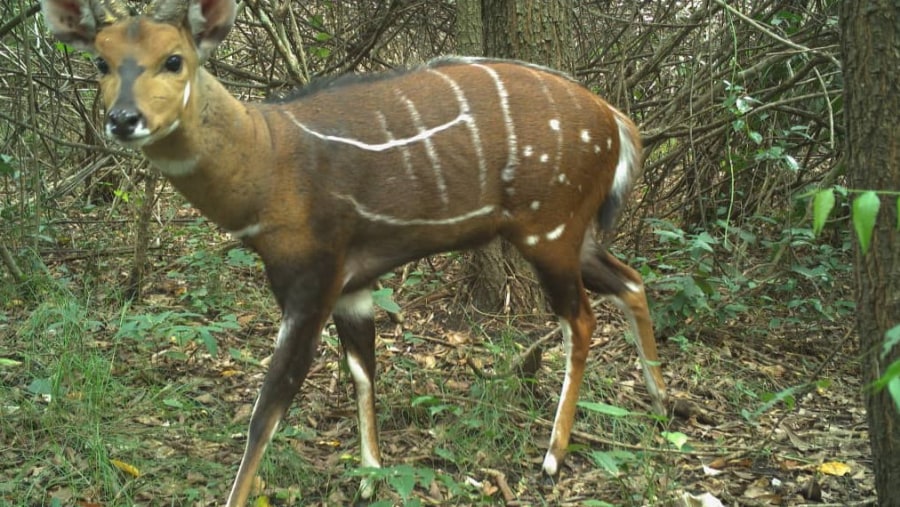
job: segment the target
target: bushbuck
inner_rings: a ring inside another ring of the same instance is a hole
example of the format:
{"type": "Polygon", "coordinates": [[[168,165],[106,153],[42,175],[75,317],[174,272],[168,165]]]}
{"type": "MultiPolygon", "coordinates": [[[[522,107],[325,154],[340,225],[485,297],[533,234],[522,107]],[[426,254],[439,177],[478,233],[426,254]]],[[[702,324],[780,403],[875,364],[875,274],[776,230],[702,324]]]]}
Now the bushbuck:
{"type": "MultiPolygon", "coordinates": [[[[45,20],[56,39],[94,54],[106,116],[105,134],[127,147],[137,148],[204,215],[239,239],[260,256],[282,316],[273,356],[252,413],[245,449],[227,506],[245,506],[265,448],[307,375],[324,325],[332,317],[352,379],[357,401],[362,465],[381,467],[375,412],[375,331],[371,286],[384,272],[423,256],[481,245],[497,237],[506,238],[531,263],[560,322],[566,353],[564,382],[542,471],[556,476],[566,452],[595,320],[585,288],[615,301],[628,314],[655,410],[663,411],[666,395],[641,276],[600,245],[597,234],[611,231],[642,167],[640,136],[632,120],[565,74],[535,65],[498,59],[444,57],[408,70],[339,78],[306,87],[290,100],[266,103],[239,102],[202,65],[233,26],[236,14],[235,0],[157,0],[137,15],[121,0],[41,0],[45,20]]],[[[363,480],[360,496],[371,497],[375,486],[363,480]]]]}

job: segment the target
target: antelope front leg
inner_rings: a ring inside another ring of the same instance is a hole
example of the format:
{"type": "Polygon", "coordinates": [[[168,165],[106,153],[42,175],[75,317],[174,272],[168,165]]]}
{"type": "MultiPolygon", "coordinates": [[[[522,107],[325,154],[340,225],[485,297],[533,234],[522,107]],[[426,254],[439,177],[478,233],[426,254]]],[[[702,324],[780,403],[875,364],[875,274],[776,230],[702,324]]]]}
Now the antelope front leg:
{"type": "Polygon", "coordinates": [[[255,476],[265,450],[277,428],[278,424],[308,374],[312,361],[315,356],[321,331],[329,315],[334,296],[331,295],[334,277],[330,277],[320,264],[317,270],[307,270],[301,276],[296,269],[281,273],[270,268],[268,274],[277,298],[282,308],[282,320],[273,356],[251,416],[246,447],[226,507],[244,507],[251,491],[255,476]],[[293,281],[286,277],[288,273],[294,273],[293,281]]]}
{"type": "MultiPolygon", "coordinates": [[[[371,291],[367,288],[340,297],[333,312],[333,318],[349,369],[353,380],[357,403],[362,466],[380,468],[381,464],[377,430],[374,381],[376,368],[375,353],[375,329],[371,291]]],[[[363,479],[360,486],[360,495],[364,500],[373,497],[375,487],[374,481],[363,479]]]]}

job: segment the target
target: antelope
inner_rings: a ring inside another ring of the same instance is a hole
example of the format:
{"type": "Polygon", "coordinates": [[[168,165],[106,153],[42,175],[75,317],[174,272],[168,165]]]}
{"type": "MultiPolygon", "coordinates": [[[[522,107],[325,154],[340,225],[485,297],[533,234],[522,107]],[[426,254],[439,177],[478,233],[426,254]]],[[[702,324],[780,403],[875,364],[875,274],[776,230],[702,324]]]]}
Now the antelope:
{"type": "MultiPolygon", "coordinates": [[[[447,56],[409,70],[359,77],[345,77],[306,87],[292,100],[259,104],[239,102],[202,65],[235,24],[235,0],[156,0],[141,14],[132,13],[122,0],[41,0],[44,19],[57,40],[94,54],[106,114],[105,134],[126,147],[136,148],[204,215],[259,254],[282,317],[271,361],[252,412],[246,446],[226,505],[244,507],[265,449],[309,371],[324,325],[332,317],[355,390],[362,466],[381,467],[375,408],[375,329],[371,288],[380,275],[402,264],[434,253],[471,248],[500,236],[512,243],[533,266],[561,326],[565,349],[565,376],[542,471],[552,477],[558,474],[567,449],[595,320],[585,288],[615,301],[629,317],[654,410],[664,412],[667,399],[641,275],[612,255],[597,237],[614,229],[617,216],[642,170],[640,132],[625,115],[563,73],[523,62],[447,56]]],[[[374,486],[364,480],[359,495],[371,498],[374,486]]]]}

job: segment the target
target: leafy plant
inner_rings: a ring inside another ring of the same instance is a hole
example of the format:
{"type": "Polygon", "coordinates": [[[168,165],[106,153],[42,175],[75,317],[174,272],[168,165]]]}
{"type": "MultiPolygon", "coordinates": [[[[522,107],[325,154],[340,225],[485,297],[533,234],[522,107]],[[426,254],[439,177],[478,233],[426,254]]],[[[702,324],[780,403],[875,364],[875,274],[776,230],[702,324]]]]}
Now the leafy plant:
{"type": "MultiPolygon", "coordinates": [[[[208,353],[214,356],[218,354],[218,344],[213,334],[239,329],[237,318],[234,314],[222,314],[217,321],[207,322],[202,315],[191,312],[164,311],[160,313],[146,313],[124,316],[116,335],[118,337],[134,338],[148,345],[157,344],[163,342],[174,341],[180,348],[192,341],[198,342],[205,346],[208,353]]],[[[184,359],[188,357],[181,352],[169,351],[170,355],[184,359]]]]}

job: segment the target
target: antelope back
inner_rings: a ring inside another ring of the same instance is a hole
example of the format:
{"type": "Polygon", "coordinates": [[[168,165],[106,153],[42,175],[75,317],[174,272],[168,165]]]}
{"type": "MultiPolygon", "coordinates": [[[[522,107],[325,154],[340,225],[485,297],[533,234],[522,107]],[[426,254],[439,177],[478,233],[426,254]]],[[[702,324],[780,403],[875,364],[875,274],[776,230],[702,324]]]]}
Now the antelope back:
{"type": "MultiPolygon", "coordinates": [[[[556,240],[568,230],[580,235],[616,182],[615,193],[624,193],[639,169],[639,144],[632,124],[604,101],[563,74],[532,65],[500,60],[445,58],[412,70],[365,77],[350,76],[313,86],[292,99],[270,107],[275,129],[285,141],[277,158],[293,160],[300,172],[315,175],[313,199],[322,194],[339,199],[367,224],[422,229],[441,227],[440,237],[466,243],[465,235],[488,236],[501,232],[527,245],[556,240]],[[627,150],[620,150],[620,138],[628,140],[627,150]],[[620,154],[627,158],[617,176],[620,154]]],[[[416,242],[441,242],[414,235],[416,242]]],[[[570,243],[577,248],[582,243],[579,235],[570,243]]],[[[448,245],[436,244],[426,249],[440,249],[448,245]]]]}

